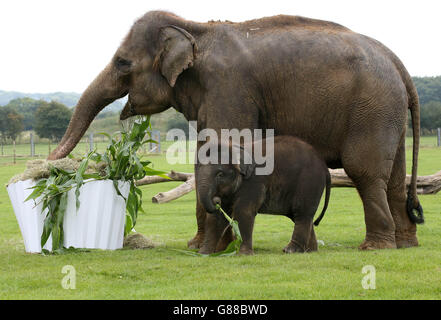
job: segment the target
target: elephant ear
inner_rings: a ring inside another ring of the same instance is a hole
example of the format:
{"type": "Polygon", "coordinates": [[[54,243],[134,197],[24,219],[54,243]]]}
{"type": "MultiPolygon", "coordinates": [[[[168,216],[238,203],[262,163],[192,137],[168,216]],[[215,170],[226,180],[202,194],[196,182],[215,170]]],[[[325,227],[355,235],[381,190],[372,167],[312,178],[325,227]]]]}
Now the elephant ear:
{"type": "Polygon", "coordinates": [[[233,165],[239,172],[243,177],[245,180],[250,178],[254,172],[255,170],[256,164],[253,159],[252,155],[243,148],[245,147],[233,145],[232,147],[233,159],[235,159],[235,161],[233,161],[233,165]]]}
{"type": "Polygon", "coordinates": [[[241,163],[240,166],[239,165],[241,175],[243,176],[245,180],[250,178],[254,172],[255,170],[255,163],[248,164],[244,163],[241,163]]]}
{"type": "Polygon", "coordinates": [[[167,80],[170,86],[173,88],[179,75],[185,70],[192,66],[193,66],[197,48],[195,40],[192,35],[185,30],[176,26],[171,25],[162,28],[159,34],[160,50],[155,60],[155,64],[159,64],[159,68],[161,73],[167,80]]]}

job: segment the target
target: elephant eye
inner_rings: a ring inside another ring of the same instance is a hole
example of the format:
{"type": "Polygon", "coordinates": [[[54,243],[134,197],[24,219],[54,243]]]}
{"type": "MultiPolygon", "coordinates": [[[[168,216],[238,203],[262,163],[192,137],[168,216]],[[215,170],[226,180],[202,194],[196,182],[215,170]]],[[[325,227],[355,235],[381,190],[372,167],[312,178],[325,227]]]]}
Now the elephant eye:
{"type": "Polygon", "coordinates": [[[124,59],[120,57],[117,57],[115,61],[115,65],[119,71],[120,70],[122,72],[127,73],[129,72],[132,64],[131,61],[124,59]]]}
{"type": "Polygon", "coordinates": [[[224,173],[221,171],[217,173],[216,176],[217,177],[219,178],[224,177],[224,173]]]}

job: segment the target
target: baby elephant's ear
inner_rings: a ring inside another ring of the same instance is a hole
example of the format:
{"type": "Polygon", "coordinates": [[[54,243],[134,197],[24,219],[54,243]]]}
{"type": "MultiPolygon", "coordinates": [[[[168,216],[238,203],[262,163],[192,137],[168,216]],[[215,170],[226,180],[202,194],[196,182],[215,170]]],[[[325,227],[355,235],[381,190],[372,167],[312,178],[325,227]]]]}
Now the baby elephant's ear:
{"type": "Polygon", "coordinates": [[[250,178],[254,172],[256,166],[251,155],[241,146],[239,148],[240,159],[239,160],[239,166],[238,164],[240,174],[246,179],[250,178]]]}
{"type": "Polygon", "coordinates": [[[245,179],[249,179],[252,175],[253,174],[255,169],[255,163],[247,164],[242,163],[239,165],[240,173],[244,178],[245,179]]]}

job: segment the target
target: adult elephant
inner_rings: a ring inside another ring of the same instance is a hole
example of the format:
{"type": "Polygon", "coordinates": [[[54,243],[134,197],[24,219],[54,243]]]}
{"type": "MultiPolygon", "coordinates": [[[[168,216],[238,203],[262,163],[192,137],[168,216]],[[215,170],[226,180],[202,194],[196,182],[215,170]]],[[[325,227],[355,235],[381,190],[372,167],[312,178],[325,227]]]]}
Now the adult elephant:
{"type": "MultiPolygon", "coordinates": [[[[360,249],[372,249],[417,246],[416,224],[423,221],[422,210],[416,195],[417,162],[419,145],[419,104],[416,90],[406,69],[393,53],[378,41],[356,33],[338,24],[296,16],[279,15],[240,23],[222,22],[199,23],[185,20],[168,12],[153,11],[146,14],[135,23],[108,65],[89,86],[80,99],[62,141],[48,158],[55,159],[67,156],[79,141],[96,115],[109,103],[128,94],[128,102],[121,114],[121,120],[137,114],[154,114],[172,107],[183,113],[188,120],[198,120],[198,129],[209,128],[219,130],[223,128],[275,128],[275,135],[293,135],[304,139],[318,150],[330,168],[343,168],[354,182],[361,197],[365,211],[366,237],[360,249]],[[411,112],[413,128],[413,148],[412,181],[406,198],[405,134],[408,108],[411,112]]],[[[198,200],[197,210],[198,232],[188,246],[199,247],[203,239],[206,214],[198,200]]]]}

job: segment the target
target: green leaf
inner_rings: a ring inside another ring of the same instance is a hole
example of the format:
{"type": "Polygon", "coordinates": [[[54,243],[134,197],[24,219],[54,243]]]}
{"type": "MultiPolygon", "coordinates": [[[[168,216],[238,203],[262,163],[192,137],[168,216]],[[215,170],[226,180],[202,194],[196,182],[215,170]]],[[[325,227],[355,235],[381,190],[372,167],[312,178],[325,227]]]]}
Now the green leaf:
{"type": "Polygon", "coordinates": [[[41,237],[41,247],[43,247],[46,243],[51,233],[52,229],[52,225],[53,225],[50,218],[50,215],[48,214],[45,219],[44,221],[42,234],[41,237]]]}
{"type": "Polygon", "coordinates": [[[115,190],[119,196],[121,196],[126,202],[126,199],[121,193],[119,189],[118,182],[118,180],[113,180],[113,183],[115,190]]]}
{"type": "Polygon", "coordinates": [[[171,178],[166,175],[167,173],[168,172],[157,170],[155,170],[148,167],[144,167],[145,175],[147,176],[151,176],[156,175],[162,177],[166,179],[170,179],[171,181],[171,178]]]}
{"type": "Polygon", "coordinates": [[[107,133],[105,132],[98,132],[100,133],[96,133],[98,134],[106,136],[109,140],[112,140],[111,136],[107,133]]]}
{"type": "Polygon", "coordinates": [[[103,180],[104,178],[97,173],[93,173],[89,174],[84,174],[83,177],[84,180],[90,180],[88,179],[99,180],[103,180]]]}
{"type": "Polygon", "coordinates": [[[124,232],[124,236],[126,236],[130,233],[133,228],[133,224],[132,219],[130,215],[126,214],[125,228],[124,232]]]}
{"type": "Polygon", "coordinates": [[[46,179],[42,179],[44,180],[41,180],[34,186],[28,189],[34,189],[34,190],[25,200],[25,202],[32,199],[34,200],[39,197],[41,196],[45,189],[46,179]]]}

